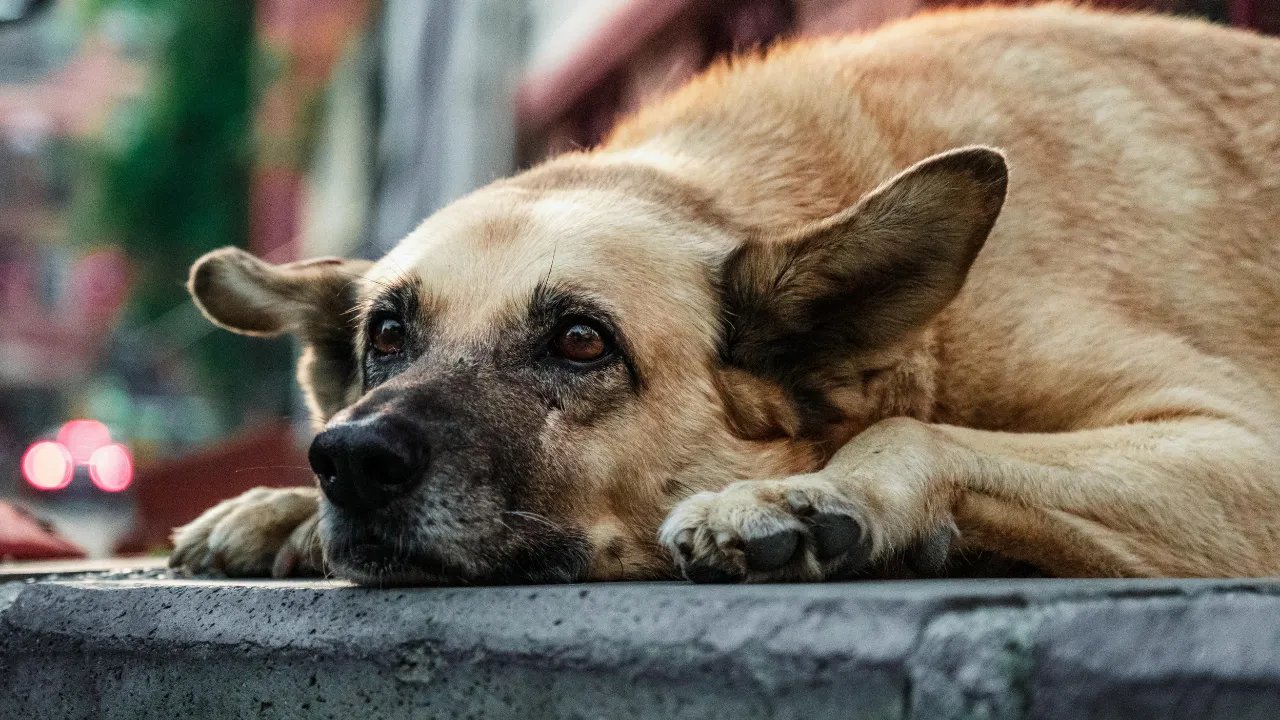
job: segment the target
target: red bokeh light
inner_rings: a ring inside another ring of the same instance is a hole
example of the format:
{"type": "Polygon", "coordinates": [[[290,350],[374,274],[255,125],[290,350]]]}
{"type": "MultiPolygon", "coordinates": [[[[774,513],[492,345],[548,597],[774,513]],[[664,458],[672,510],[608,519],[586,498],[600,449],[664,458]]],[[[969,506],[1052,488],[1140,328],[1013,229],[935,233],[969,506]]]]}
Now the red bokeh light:
{"type": "Polygon", "coordinates": [[[131,485],[133,474],[133,461],[126,447],[119,444],[110,444],[99,448],[92,455],[89,461],[89,471],[91,482],[101,490],[107,492],[121,492],[131,485]]]}
{"type": "Polygon", "coordinates": [[[76,419],[66,423],[59,429],[56,440],[69,450],[73,461],[78,464],[87,463],[95,451],[111,443],[111,436],[108,428],[101,422],[89,419],[76,419]]]}
{"type": "Polygon", "coordinates": [[[71,454],[61,443],[49,441],[40,441],[31,445],[24,454],[21,463],[24,477],[31,486],[43,491],[51,491],[63,489],[69,485],[73,477],[75,464],[71,454]]]}
{"type": "Polygon", "coordinates": [[[92,419],[77,419],[65,423],[58,431],[56,441],[40,441],[31,445],[22,457],[22,473],[29,484],[42,491],[55,491],[69,487],[78,465],[86,465],[91,482],[100,490],[110,493],[122,492],[131,485],[134,473],[133,459],[125,445],[112,442],[109,429],[102,423],[92,419]]]}

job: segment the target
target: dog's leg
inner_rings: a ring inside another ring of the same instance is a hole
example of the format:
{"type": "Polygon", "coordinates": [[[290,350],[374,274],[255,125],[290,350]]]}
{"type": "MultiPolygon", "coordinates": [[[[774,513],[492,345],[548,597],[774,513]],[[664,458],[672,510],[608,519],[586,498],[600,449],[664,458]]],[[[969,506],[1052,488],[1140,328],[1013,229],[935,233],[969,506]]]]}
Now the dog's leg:
{"type": "Polygon", "coordinates": [[[215,506],[188,524],[173,531],[174,550],[170,557],[169,566],[199,573],[216,573],[239,577],[276,577],[320,575],[325,571],[318,530],[319,489],[311,487],[291,488],[256,488],[215,506]]]}
{"type": "Polygon", "coordinates": [[[660,536],[688,577],[697,580],[743,579],[756,581],[828,578],[856,570],[925,544],[937,555],[954,528],[964,548],[995,551],[1059,576],[1185,576],[1262,575],[1280,572],[1280,449],[1239,423],[1213,417],[1187,417],[1052,434],[999,433],[928,424],[901,418],[880,422],[842,448],[821,472],[782,479],[734,483],[720,492],[700,493],[678,504],[664,523],[660,536]]]}

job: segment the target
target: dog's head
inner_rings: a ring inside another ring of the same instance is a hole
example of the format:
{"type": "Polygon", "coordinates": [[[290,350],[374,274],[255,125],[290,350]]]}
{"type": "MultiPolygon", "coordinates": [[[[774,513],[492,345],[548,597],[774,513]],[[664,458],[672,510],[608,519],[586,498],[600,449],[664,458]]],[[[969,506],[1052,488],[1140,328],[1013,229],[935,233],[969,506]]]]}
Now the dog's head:
{"type": "Polygon", "coordinates": [[[649,168],[570,157],[476,192],[434,215],[378,263],[326,260],[272,266],[232,248],[209,254],[192,269],[191,291],[208,317],[228,329],[255,334],[297,333],[304,347],[299,373],[320,431],[309,454],[325,497],[321,525],[327,559],[342,574],[364,582],[543,581],[670,576],[673,566],[656,540],[656,529],[673,503],[695,491],[720,487],[732,481],[816,470],[842,442],[883,415],[908,413],[919,400],[919,336],[931,319],[955,296],[1002,207],[1006,178],[1003,158],[993,150],[972,147],[927,159],[885,183],[846,212],[780,236],[737,226],[717,210],[713,195],[649,168]]]}

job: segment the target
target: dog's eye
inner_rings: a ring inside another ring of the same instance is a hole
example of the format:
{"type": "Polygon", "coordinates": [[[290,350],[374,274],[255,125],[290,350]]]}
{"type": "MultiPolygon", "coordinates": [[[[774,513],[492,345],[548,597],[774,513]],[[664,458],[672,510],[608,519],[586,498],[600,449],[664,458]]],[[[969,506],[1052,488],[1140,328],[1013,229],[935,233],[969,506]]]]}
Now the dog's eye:
{"type": "Polygon", "coordinates": [[[371,326],[370,343],[375,352],[380,355],[393,355],[402,351],[405,340],[405,329],[403,323],[394,318],[386,317],[374,321],[371,326]]]}
{"type": "Polygon", "coordinates": [[[602,359],[610,352],[611,346],[606,333],[588,321],[571,321],[555,334],[552,344],[553,349],[558,356],[575,363],[589,363],[602,359]]]}

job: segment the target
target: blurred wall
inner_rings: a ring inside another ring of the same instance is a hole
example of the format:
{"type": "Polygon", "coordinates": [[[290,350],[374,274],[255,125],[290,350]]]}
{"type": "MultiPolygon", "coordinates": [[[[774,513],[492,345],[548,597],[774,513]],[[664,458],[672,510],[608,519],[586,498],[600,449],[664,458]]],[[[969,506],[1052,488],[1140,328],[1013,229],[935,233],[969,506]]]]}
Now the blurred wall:
{"type": "MultiPolygon", "coordinates": [[[[770,43],[783,38],[861,32],[920,11],[946,6],[988,4],[1022,4],[1025,0],[628,0],[624,2],[584,3],[567,17],[582,17],[586,32],[562,38],[534,56],[517,98],[521,164],[528,164],[571,148],[590,147],[604,138],[617,119],[683,83],[720,55],[770,43]],[[594,19],[587,8],[599,9],[594,19]]],[[[1078,0],[1096,6],[1186,14],[1267,32],[1280,32],[1280,0],[1078,0]]],[[[545,5],[551,11],[567,12],[565,4],[546,0],[545,5]]]]}
{"type": "Polygon", "coordinates": [[[387,250],[435,210],[463,193],[509,173],[515,154],[514,96],[524,59],[525,3],[514,0],[386,0],[381,25],[380,131],[377,141],[373,207],[367,249],[376,256],[387,250]]]}

